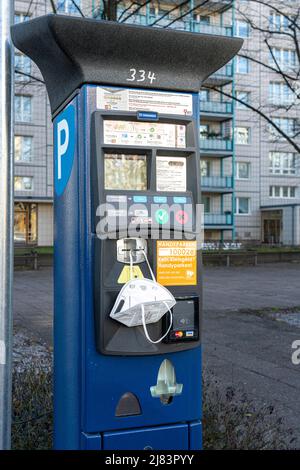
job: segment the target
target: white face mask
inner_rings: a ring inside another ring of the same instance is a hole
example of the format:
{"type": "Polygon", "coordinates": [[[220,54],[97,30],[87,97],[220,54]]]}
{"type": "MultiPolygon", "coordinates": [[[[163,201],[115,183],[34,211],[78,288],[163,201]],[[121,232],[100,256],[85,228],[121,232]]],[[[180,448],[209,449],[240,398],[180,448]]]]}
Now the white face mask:
{"type": "MultiPolygon", "coordinates": [[[[153,280],[147,279],[132,279],[123,286],[110,313],[111,318],[120,322],[129,327],[139,326],[143,326],[145,335],[149,342],[155,344],[160,342],[166,337],[170,330],[172,325],[172,313],[171,308],[175,305],[176,301],[170,291],[156,281],[145,252],[143,252],[153,280]],[[159,339],[155,341],[150,338],[146,325],[151,323],[155,323],[161,319],[169,311],[170,319],[170,323],[167,332],[159,339]]],[[[131,278],[132,276],[132,257],[130,253],[131,278]]]]}

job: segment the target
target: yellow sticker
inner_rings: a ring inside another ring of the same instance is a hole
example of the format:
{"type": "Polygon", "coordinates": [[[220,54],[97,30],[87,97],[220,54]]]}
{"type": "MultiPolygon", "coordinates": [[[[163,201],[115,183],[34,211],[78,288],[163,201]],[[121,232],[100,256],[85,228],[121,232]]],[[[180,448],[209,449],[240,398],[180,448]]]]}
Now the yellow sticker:
{"type": "Polygon", "coordinates": [[[169,240],[167,241],[157,241],[157,280],[160,284],[172,286],[195,285],[197,284],[197,241],[169,240]]]}
{"type": "MultiPolygon", "coordinates": [[[[125,265],[118,279],[118,284],[124,284],[130,280],[131,278],[130,266],[129,265],[125,265]]],[[[134,265],[132,268],[132,279],[143,279],[144,277],[142,272],[139,266],[134,265]]]]}

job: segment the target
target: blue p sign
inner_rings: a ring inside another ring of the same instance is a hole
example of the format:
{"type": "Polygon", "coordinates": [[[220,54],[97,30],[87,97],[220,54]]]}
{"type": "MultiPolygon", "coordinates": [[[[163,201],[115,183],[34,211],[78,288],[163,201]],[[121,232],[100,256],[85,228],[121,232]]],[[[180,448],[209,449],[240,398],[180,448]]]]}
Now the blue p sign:
{"type": "Polygon", "coordinates": [[[54,125],[54,184],[56,195],[58,196],[62,195],[67,184],[71,173],[74,158],[75,142],[75,108],[73,105],[69,105],[58,117],[54,125]]]}

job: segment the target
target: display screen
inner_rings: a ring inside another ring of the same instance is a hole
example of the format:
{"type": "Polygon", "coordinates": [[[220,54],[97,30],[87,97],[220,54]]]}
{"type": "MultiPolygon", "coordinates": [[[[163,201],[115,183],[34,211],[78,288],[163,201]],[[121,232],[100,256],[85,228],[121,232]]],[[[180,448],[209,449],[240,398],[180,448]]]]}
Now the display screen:
{"type": "Polygon", "coordinates": [[[186,125],[169,124],[167,123],[124,121],[118,120],[104,120],[104,143],[108,144],[118,145],[151,146],[161,147],[186,148],[186,125]]]}
{"type": "Polygon", "coordinates": [[[104,180],[105,189],[110,190],[147,190],[147,160],[146,155],[110,154],[106,153],[104,156],[104,180]]]}
{"type": "Polygon", "coordinates": [[[180,301],[174,306],[173,311],[173,323],[172,328],[173,330],[192,329],[196,326],[194,325],[195,321],[194,319],[195,311],[195,306],[194,301],[190,300],[188,301],[180,301]]]}

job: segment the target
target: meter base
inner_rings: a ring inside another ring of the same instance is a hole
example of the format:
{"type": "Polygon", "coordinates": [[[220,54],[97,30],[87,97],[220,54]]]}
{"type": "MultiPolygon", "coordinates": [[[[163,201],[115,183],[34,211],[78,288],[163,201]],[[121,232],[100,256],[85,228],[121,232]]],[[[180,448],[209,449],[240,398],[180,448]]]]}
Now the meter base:
{"type": "Polygon", "coordinates": [[[83,450],[202,450],[202,425],[201,421],[193,421],[193,422],[178,424],[145,428],[140,428],[123,431],[106,432],[97,434],[90,434],[82,433],[81,444],[83,450]]]}

